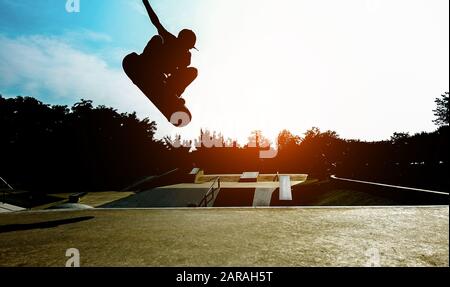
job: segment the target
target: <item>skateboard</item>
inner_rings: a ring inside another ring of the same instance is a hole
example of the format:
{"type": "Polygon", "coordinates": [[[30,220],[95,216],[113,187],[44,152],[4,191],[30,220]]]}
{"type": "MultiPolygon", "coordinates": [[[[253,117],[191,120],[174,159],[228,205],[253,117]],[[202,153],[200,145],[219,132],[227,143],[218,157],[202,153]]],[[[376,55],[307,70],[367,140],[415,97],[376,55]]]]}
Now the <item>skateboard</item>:
{"type": "Polygon", "coordinates": [[[158,109],[166,118],[170,123],[176,127],[185,127],[191,122],[192,116],[185,104],[185,100],[170,92],[166,85],[166,76],[162,73],[148,72],[148,68],[144,65],[140,55],[133,53],[125,57],[122,64],[125,72],[130,79],[158,109]]]}

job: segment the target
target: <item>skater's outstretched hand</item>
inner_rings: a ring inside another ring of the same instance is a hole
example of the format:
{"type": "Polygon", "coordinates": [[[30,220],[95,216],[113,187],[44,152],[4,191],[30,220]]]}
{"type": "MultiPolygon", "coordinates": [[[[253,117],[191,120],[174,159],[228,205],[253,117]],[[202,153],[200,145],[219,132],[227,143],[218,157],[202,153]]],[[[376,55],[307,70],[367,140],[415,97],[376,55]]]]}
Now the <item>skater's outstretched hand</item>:
{"type": "Polygon", "coordinates": [[[177,37],[167,31],[161,23],[157,15],[151,6],[148,0],[143,0],[144,6],[145,6],[151,21],[158,31],[158,33],[164,40],[165,41],[176,38],[177,37]]]}

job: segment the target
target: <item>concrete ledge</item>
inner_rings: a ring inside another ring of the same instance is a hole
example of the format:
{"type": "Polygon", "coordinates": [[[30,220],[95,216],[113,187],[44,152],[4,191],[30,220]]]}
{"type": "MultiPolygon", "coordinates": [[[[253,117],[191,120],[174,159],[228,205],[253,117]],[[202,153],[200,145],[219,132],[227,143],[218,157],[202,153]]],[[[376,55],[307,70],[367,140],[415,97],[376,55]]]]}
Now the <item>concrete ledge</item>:
{"type": "Polygon", "coordinates": [[[256,182],[257,182],[259,176],[259,172],[243,172],[239,180],[239,182],[243,183],[256,182]]]}

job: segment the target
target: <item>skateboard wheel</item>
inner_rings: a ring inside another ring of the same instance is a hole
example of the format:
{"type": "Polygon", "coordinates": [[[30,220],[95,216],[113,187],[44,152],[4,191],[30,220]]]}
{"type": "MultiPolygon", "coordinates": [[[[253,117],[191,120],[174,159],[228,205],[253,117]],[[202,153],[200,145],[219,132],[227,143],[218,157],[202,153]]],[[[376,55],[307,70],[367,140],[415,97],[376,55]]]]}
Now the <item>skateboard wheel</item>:
{"type": "Polygon", "coordinates": [[[185,111],[180,111],[173,113],[171,117],[170,116],[170,121],[174,126],[179,127],[184,127],[188,125],[191,121],[191,117],[192,118],[190,113],[185,111]]]}

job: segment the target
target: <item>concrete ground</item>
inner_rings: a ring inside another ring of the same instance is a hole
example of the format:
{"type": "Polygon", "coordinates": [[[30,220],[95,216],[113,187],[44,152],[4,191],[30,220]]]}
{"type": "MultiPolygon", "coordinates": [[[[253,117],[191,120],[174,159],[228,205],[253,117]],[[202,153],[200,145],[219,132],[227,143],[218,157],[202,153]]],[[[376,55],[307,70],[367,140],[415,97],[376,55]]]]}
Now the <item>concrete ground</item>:
{"type": "Polygon", "coordinates": [[[435,207],[363,207],[341,208],[265,208],[185,209],[105,210],[26,212],[0,214],[0,266],[64,266],[66,261],[65,253],[68,248],[79,248],[82,266],[365,266],[369,265],[394,266],[449,266],[449,206],[435,207]]]}

